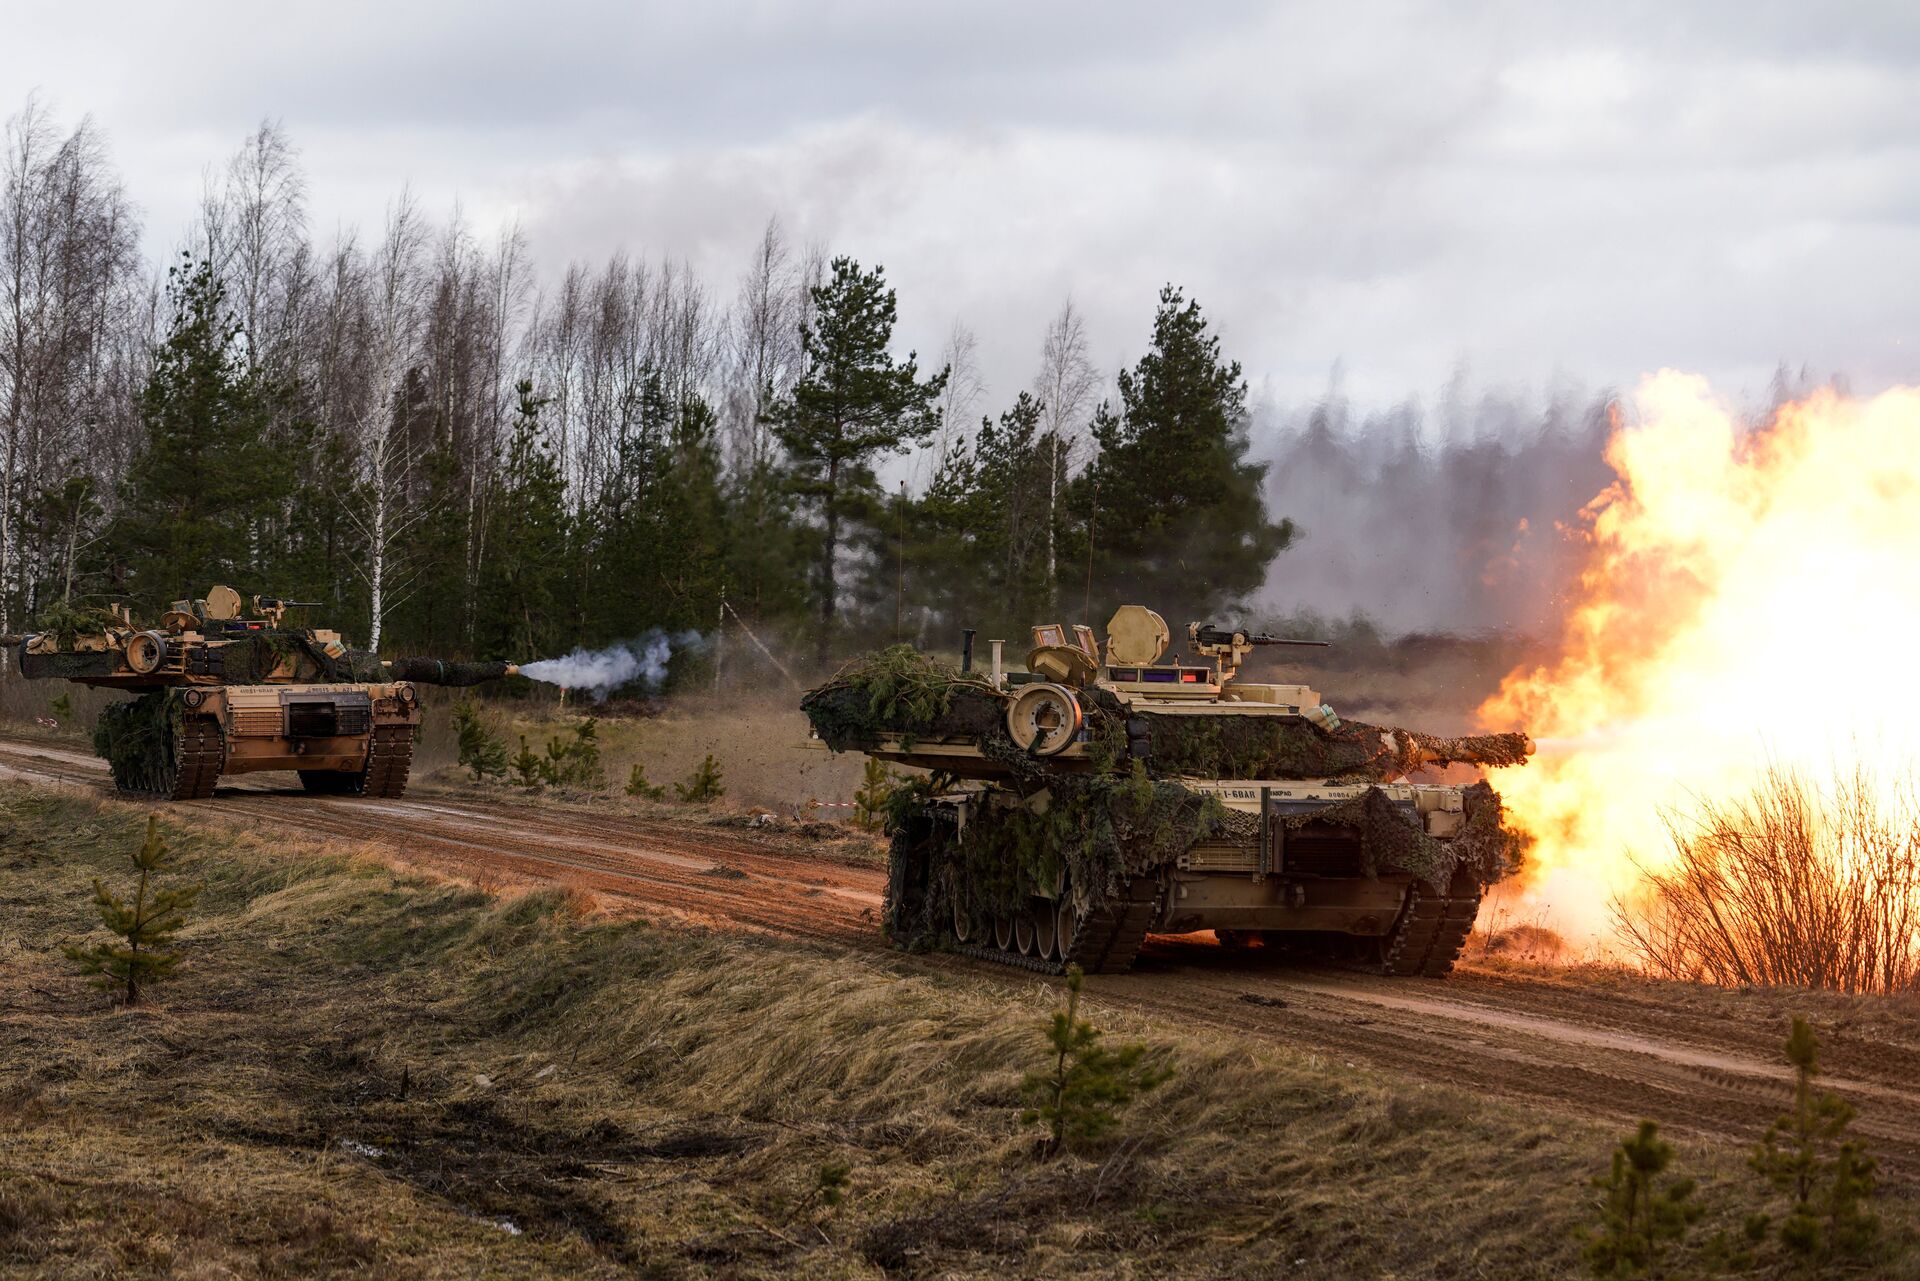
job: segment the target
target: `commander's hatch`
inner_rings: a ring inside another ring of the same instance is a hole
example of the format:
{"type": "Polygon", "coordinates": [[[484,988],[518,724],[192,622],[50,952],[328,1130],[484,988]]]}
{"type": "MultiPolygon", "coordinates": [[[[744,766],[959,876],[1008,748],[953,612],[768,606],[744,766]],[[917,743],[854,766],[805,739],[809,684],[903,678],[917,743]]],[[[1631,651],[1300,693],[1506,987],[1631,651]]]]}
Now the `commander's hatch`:
{"type": "Polygon", "coordinates": [[[1161,662],[1170,644],[1171,634],[1163,617],[1148,607],[1132,604],[1120,606],[1108,624],[1105,660],[1100,682],[1122,692],[1161,698],[1217,698],[1222,692],[1213,667],[1161,662]]]}

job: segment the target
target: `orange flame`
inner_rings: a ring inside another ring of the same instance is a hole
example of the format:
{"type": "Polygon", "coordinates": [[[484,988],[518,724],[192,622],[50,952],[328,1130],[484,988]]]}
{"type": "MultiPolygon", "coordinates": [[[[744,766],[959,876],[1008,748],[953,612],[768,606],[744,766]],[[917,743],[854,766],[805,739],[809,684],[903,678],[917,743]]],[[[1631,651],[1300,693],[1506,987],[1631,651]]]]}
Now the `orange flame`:
{"type": "Polygon", "coordinates": [[[1920,391],[1901,387],[1865,401],[1825,391],[1784,407],[1763,427],[1744,431],[1700,378],[1665,370],[1644,381],[1610,439],[1606,457],[1618,479],[1588,506],[1581,531],[1589,552],[1552,664],[1512,673],[1479,713],[1489,727],[1527,729],[1541,748],[1529,765],[1493,771],[1515,822],[1536,838],[1520,913],[1540,912],[1561,931],[1591,941],[1606,934],[1609,901],[1639,881],[1635,864],[1661,866],[1671,854],[1662,814],[1744,793],[1770,761],[1824,774],[1864,765],[1871,776],[1920,762],[1920,391]]]}

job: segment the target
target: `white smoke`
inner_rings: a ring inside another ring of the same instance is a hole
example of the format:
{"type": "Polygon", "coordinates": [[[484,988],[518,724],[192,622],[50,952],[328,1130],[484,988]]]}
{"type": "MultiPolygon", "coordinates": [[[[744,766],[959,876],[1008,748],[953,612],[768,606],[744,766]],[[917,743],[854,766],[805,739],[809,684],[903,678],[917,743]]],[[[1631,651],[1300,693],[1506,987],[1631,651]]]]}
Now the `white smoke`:
{"type": "Polygon", "coordinates": [[[675,652],[698,652],[706,643],[700,632],[689,630],[671,636],[656,627],[637,639],[596,650],[580,648],[562,657],[520,664],[521,675],[570,690],[588,691],[596,702],[603,701],[613,690],[638,684],[650,692],[658,691],[666,680],[670,660],[675,652]]]}

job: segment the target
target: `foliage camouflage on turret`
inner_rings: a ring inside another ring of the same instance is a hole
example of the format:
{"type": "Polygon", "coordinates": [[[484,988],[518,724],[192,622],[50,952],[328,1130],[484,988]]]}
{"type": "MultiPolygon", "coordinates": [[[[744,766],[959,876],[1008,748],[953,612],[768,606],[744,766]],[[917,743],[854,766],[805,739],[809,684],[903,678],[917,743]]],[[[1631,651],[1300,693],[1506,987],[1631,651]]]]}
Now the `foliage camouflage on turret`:
{"type": "Polygon", "coordinates": [[[1137,713],[1149,743],[1149,769],[1157,776],[1178,775],[1254,779],[1308,778],[1341,781],[1384,781],[1422,766],[1421,749],[1445,761],[1470,761],[1490,765],[1514,765],[1526,760],[1526,737],[1520,733],[1445,738],[1347,720],[1331,731],[1311,721],[1247,716],[1185,716],[1137,713]]]}
{"type": "Polygon", "coordinates": [[[923,734],[980,734],[1000,722],[1002,713],[988,683],[903,644],[871,653],[843,667],[829,682],[803,699],[801,706],[821,739],[835,751],[854,749],[881,737],[898,737],[910,741],[923,734]]]}

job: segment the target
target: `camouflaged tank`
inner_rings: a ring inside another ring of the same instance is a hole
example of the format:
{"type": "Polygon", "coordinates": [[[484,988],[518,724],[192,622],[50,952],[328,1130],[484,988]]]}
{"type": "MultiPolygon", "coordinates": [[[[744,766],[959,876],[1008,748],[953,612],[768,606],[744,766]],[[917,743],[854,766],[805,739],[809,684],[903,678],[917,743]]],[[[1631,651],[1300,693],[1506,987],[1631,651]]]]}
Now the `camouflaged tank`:
{"type": "Polygon", "coordinates": [[[396,798],[405,791],[421,709],[414,683],[469,685],[514,673],[506,663],[452,663],[414,657],[384,661],[369,652],[348,648],[335,630],[284,626],[284,614],[301,603],[256,595],[248,613],[237,591],[216,585],[204,599],[174,602],[155,628],[141,628],[123,606],[92,614],[63,610],[57,627],[13,638],[22,675],[134,691],[137,697],[106,706],[94,731],[95,750],[109,762],[117,788],[132,796],[183,800],[210,797],[220,776],[275,770],[296,770],[307,792],[396,798]]]}
{"type": "Polygon", "coordinates": [[[1522,848],[1489,784],[1410,783],[1413,772],[1457,762],[1488,766],[1522,764],[1534,748],[1522,733],[1446,738],[1343,720],[1308,686],[1236,682],[1239,665],[1260,644],[1305,644],[1192,623],[1188,658],[1166,659],[1171,635],[1157,612],[1128,604],[1112,617],[1103,650],[1088,627],[1037,626],[1023,672],[1003,672],[999,641],[990,672],[971,671],[971,644],[959,670],[900,645],[855,663],[801,701],[816,738],[833,751],[851,750],[927,772],[899,786],[890,802],[891,855],[884,924],[898,946],[939,946],[1044,972],[1127,970],[1147,935],[1212,931],[1225,945],[1278,944],[1396,975],[1446,975],[1469,935],[1485,888],[1516,871],[1522,848]]]}

